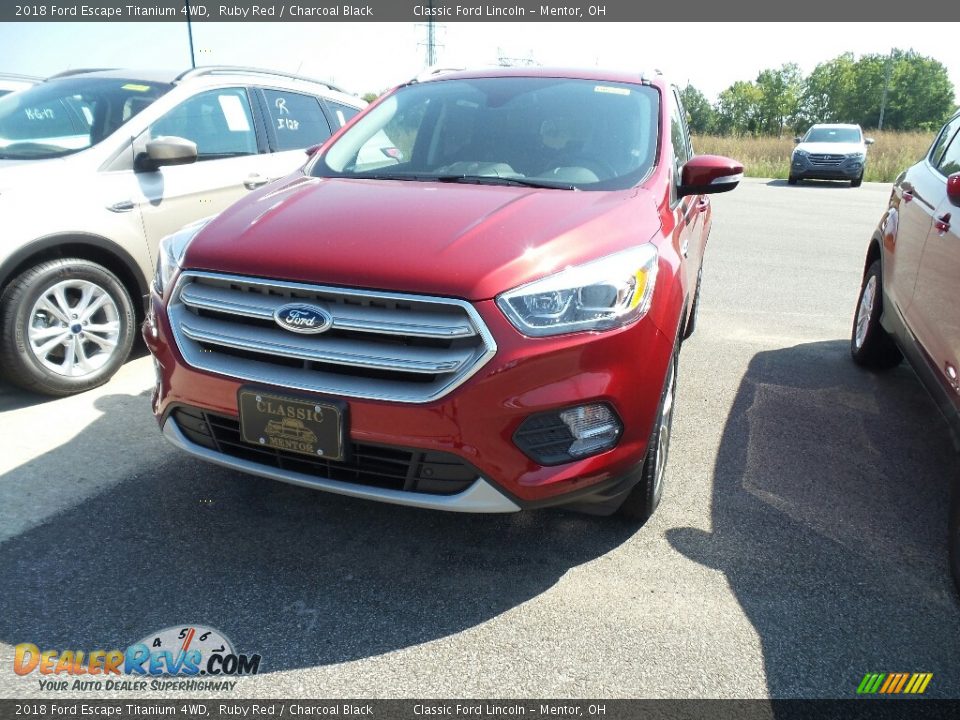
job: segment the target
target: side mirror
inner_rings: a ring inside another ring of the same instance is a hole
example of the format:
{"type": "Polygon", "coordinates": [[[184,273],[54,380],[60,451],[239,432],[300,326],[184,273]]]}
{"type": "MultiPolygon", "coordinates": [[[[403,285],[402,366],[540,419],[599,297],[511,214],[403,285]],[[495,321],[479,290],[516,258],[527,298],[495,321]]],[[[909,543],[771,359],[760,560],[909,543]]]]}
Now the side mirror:
{"type": "Polygon", "coordinates": [[[947,196],[953,205],[960,207],[960,172],[949,175],[947,182],[947,196]]]}
{"type": "Polygon", "coordinates": [[[305,153],[308,157],[312,157],[322,147],[322,143],[320,144],[316,144],[305,149],[305,153]]]}
{"type": "Polygon", "coordinates": [[[875,141],[873,138],[867,137],[864,140],[865,145],[873,145],[875,141]]]}
{"type": "Polygon", "coordinates": [[[678,189],[678,196],[721,193],[734,189],[743,177],[743,167],[741,163],[726,157],[711,155],[701,155],[693,158],[684,165],[681,170],[681,183],[678,189]]]}
{"type": "Polygon", "coordinates": [[[140,163],[144,168],[154,170],[163,166],[169,166],[190,164],[196,161],[198,156],[198,151],[195,143],[180,137],[172,136],[162,136],[150,141],[146,144],[146,153],[140,163]]]}
{"type": "Polygon", "coordinates": [[[802,140],[802,137],[800,136],[795,136],[794,138],[794,142],[795,144],[799,144],[802,140]]]}

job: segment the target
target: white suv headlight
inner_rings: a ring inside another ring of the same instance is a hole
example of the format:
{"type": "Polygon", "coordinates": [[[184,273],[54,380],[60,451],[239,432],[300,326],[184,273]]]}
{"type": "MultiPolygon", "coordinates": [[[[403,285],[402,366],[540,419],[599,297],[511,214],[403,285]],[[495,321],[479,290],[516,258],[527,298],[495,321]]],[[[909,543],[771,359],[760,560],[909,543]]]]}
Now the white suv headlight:
{"type": "Polygon", "coordinates": [[[187,225],[176,232],[163,238],[159,244],[159,253],[154,280],[154,288],[159,295],[163,296],[166,287],[178,270],[189,245],[194,238],[215,216],[211,216],[187,225]]]}
{"type": "Polygon", "coordinates": [[[497,304],[516,328],[525,335],[537,337],[582,331],[598,331],[621,327],[642,317],[650,308],[658,266],[658,253],[655,246],[650,243],[578,266],[568,268],[558,273],[503,293],[496,298],[497,304]]]}

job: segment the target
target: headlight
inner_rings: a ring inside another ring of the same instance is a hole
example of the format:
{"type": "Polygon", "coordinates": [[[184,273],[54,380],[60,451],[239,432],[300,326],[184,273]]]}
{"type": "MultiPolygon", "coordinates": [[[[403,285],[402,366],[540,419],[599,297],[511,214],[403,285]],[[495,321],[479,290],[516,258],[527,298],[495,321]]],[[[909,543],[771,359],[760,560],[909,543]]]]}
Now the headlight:
{"type": "Polygon", "coordinates": [[[614,254],[586,264],[569,268],[555,274],[504,293],[496,298],[497,304],[517,329],[525,335],[537,337],[592,330],[607,330],[625,325],[642,317],[650,308],[658,266],[658,253],[654,245],[646,244],[637,248],[614,254]]]}
{"type": "Polygon", "coordinates": [[[794,157],[806,158],[809,154],[807,150],[798,149],[793,152],[794,157]]]}
{"type": "Polygon", "coordinates": [[[165,288],[178,270],[188,247],[193,239],[214,217],[208,217],[185,226],[178,231],[162,239],[159,244],[159,253],[154,280],[154,288],[159,295],[163,296],[165,288]]]}
{"type": "Polygon", "coordinates": [[[865,153],[861,152],[855,152],[857,153],[852,153],[847,156],[849,160],[859,161],[863,161],[865,158],[865,153]]]}

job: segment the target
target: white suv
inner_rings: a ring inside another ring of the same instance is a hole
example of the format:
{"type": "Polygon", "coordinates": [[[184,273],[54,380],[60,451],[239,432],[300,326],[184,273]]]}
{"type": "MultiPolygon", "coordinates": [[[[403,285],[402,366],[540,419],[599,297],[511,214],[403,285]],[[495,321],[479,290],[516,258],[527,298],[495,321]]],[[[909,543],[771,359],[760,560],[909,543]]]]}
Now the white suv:
{"type": "Polygon", "coordinates": [[[0,248],[0,372],[8,382],[49,395],[68,395],[104,383],[128,357],[154,268],[159,240],[190,222],[218,213],[248,192],[289,173],[304,163],[304,150],[322,143],[366,105],[363,101],[327,84],[277,72],[231,67],[203,67],[181,73],[117,70],[68,72],[0,99],[0,217],[3,221],[0,248]]]}
{"type": "Polygon", "coordinates": [[[862,185],[867,157],[867,147],[875,141],[871,138],[865,138],[860,125],[844,124],[815,124],[803,136],[794,138],[797,145],[792,154],[788,183],[794,186],[800,179],[841,180],[849,180],[852,188],[862,185]]]}

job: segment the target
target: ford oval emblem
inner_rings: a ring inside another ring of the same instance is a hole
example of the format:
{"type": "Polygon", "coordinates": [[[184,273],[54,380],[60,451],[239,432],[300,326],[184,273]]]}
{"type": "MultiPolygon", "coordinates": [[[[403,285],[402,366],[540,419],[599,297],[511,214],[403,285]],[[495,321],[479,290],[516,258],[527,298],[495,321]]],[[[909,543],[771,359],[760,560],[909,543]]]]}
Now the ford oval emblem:
{"type": "Polygon", "coordinates": [[[333,319],[329,312],[318,306],[300,303],[293,303],[281,306],[274,313],[274,320],[280,327],[293,332],[307,334],[318,334],[326,331],[333,325],[333,319]]]}

